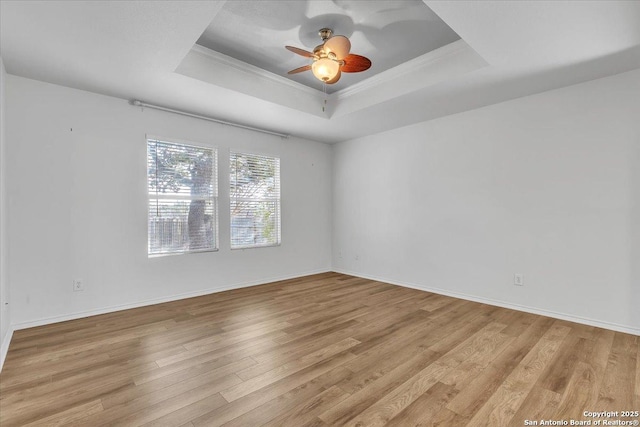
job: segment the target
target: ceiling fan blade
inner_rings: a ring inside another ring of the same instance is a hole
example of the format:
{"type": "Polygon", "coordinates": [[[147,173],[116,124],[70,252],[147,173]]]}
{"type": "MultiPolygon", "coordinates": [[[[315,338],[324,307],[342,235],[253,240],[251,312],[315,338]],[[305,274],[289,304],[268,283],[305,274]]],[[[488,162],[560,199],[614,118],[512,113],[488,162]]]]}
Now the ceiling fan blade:
{"type": "Polygon", "coordinates": [[[294,74],[310,70],[311,69],[311,65],[306,65],[289,71],[287,74],[294,74]]]}
{"type": "Polygon", "coordinates": [[[327,84],[333,84],[337,82],[340,78],[341,76],[341,72],[339,69],[335,77],[332,79],[325,82],[327,84]]]}
{"type": "Polygon", "coordinates": [[[307,51],[296,47],[290,46],[286,46],[284,47],[288,50],[304,57],[308,57],[311,58],[314,56],[313,53],[307,51]]]}
{"type": "Polygon", "coordinates": [[[354,54],[349,54],[344,60],[344,65],[341,67],[341,71],[349,73],[365,71],[371,67],[371,61],[366,57],[354,54]]]}

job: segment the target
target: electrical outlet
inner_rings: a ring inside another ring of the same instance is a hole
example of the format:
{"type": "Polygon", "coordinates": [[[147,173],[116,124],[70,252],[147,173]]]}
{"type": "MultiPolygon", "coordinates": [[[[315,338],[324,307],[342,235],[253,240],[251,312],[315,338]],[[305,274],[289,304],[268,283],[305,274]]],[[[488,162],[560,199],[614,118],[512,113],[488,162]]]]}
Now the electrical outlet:
{"type": "Polygon", "coordinates": [[[84,289],[84,283],[82,279],[74,279],[73,282],[73,290],[74,292],[83,291],[84,289]]]}
{"type": "Polygon", "coordinates": [[[516,274],[518,273],[514,274],[514,285],[519,286],[523,286],[524,284],[524,279],[523,274],[516,274]]]}

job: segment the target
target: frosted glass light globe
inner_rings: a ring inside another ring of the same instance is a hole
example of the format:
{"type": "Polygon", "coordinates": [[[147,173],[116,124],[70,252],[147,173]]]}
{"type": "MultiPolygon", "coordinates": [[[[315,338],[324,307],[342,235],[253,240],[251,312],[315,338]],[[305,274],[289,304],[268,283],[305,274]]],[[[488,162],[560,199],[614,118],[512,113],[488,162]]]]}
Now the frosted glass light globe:
{"type": "Polygon", "coordinates": [[[326,82],[332,80],[336,76],[339,71],[339,63],[333,60],[326,58],[322,58],[312,63],[312,71],[315,76],[320,80],[326,82]]]}
{"type": "Polygon", "coordinates": [[[344,59],[350,53],[351,44],[348,38],[344,36],[339,35],[329,38],[324,44],[324,49],[327,54],[327,56],[331,58],[335,55],[335,59],[340,60],[344,59]]]}

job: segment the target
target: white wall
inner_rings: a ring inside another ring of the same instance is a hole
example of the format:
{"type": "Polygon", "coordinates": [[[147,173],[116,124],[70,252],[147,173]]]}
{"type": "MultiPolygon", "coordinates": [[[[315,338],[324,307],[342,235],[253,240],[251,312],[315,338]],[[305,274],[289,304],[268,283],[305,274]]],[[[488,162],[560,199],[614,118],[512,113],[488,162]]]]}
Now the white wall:
{"type": "Polygon", "coordinates": [[[7,235],[7,221],[6,184],[5,173],[6,175],[6,161],[5,148],[6,144],[5,129],[6,125],[5,116],[5,85],[6,73],[2,59],[0,56],[0,369],[2,368],[11,337],[9,300],[7,249],[8,240],[7,235]]]}
{"type": "Polygon", "coordinates": [[[339,144],[334,149],[334,209],[333,260],[334,270],[508,306],[640,333],[640,223],[640,69],[626,73],[531,96],[339,144]],[[525,287],[513,286],[514,273],[524,273],[525,287]]]}
{"type": "Polygon", "coordinates": [[[286,139],[149,109],[142,111],[123,100],[8,75],[7,80],[7,135],[9,214],[11,225],[9,243],[12,322],[18,328],[116,308],[227,288],[331,270],[331,146],[296,138],[286,139]],[[168,138],[175,138],[218,147],[220,171],[220,252],[147,258],[146,134],[168,138]],[[282,189],[282,245],[278,247],[230,251],[229,239],[228,162],[229,148],[280,156],[282,189]],[[86,291],[72,292],[73,278],[84,279],[86,291]]]}
{"type": "Polygon", "coordinates": [[[633,124],[635,130],[631,131],[632,138],[631,145],[631,152],[629,153],[628,164],[630,171],[630,191],[629,195],[630,199],[631,209],[629,217],[630,238],[630,285],[632,289],[630,299],[627,304],[631,307],[631,324],[636,326],[636,334],[640,335],[640,309],[637,308],[640,306],[640,125],[638,122],[638,113],[640,101],[638,86],[640,84],[637,71],[635,74],[635,90],[631,89],[631,96],[635,94],[634,107],[630,108],[630,113],[635,115],[635,121],[633,124]]]}
{"type": "MultiPolygon", "coordinates": [[[[640,329],[640,261],[640,70],[560,89],[332,146],[294,138],[287,140],[161,112],[132,107],[123,100],[7,75],[5,127],[2,184],[7,186],[2,222],[10,221],[8,248],[2,247],[2,257],[9,256],[10,272],[2,265],[2,284],[10,283],[12,323],[19,328],[134,305],[331,269],[331,233],[333,221],[333,269],[401,284],[567,317],[637,333],[640,329]],[[220,191],[220,252],[148,259],[146,252],[146,208],[145,133],[213,145],[220,149],[221,190],[227,186],[225,159],[230,148],[277,155],[282,159],[283,244],[279,247],[238,251],[229,251],[228,196],[220,191]],[[71,292],[72,278],[84,278],[86,291],[71,292]],[[512,286],[514,272],[525,274],[525,287],[512,286]]],[[[2,336],[9,326],[3,311],[2,336]]]]}

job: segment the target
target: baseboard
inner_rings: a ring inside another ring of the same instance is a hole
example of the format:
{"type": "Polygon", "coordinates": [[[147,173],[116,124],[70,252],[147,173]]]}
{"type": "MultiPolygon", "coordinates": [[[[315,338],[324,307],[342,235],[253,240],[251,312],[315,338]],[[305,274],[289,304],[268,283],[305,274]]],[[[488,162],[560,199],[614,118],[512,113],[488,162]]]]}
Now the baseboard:
{"type": "Polygon", "coordinates": [[[295,274],[269,278],[260,280],[238,283],[226,286],[212,288],[186,293],[132,303],[73,313],[12,324],[12,330],[19,330],[87,317],[147,306],[201,296],[230,290],[266,284],[279,281],[292,279],[317,274],[331,272],[331,269],[322,269],[318,270],[310,271],[295,274]]]}
{"type": "Polygon", "coordinates": [[[418,290],[425,291],[470,301],[506,308],[549,317],[602,328],[635,335],[640,335],[640,329],[624,325],[613,323],[561,313],[539,308],[520,305],[498,300],[496,300],[435,288],[378,277],[363,274],[346,270],[334,269],[333,271],[339,273],[372,280],[418,290]]]}
{"type": "Polygon", "coordinates": [[[9,347],[12,337],[14,329],[10,326],[9,327],[9,328],[5,335],[4,339],[2,342],[2,346],[0,346],[0,371],[1,373],[8,351],[9,347]]]}

